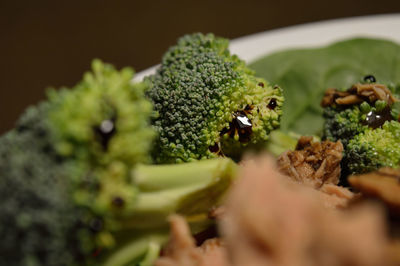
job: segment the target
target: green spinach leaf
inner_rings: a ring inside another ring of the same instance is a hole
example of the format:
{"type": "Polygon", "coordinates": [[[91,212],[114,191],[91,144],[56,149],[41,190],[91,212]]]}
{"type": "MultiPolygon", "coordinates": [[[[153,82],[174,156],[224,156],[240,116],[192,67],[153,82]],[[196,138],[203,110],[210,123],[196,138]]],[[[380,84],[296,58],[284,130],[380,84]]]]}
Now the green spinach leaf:
{"type": "Polygon", "coordinates": [[[325,90],[330,87],[341,88],[346,88],[359,81],[366,75],[370,74],[374,75],[379,83],[400,82],[400,46],[390,41],[377,39],[357,38],[336,43],[326,47],[314,49],[299,49],[283,51],[268,55],[250,64],[259,76],[263,77],[273,84],[277,84],[283,88],[286,101],[283,110],[281,129],[285,132],[294,132],[304,135],[319,135],[322,129],[323,120],[320,102],[325,90]]]}

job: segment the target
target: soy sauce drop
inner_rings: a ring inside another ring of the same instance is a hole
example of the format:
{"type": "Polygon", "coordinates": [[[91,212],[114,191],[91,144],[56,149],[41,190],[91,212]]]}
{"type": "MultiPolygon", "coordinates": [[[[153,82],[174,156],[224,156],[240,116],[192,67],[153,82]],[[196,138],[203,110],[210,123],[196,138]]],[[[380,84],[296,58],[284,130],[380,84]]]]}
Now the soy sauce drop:
{"type": "Polygon", "coordinates": [[[276,108],[277,104],[277,102],[275,98],[272,98],[268,104],[267,107],[272,110],[274,110],[276,108]]]}
{"type": "Polygon", "coordinates": [[[122,198],[118,196],[116,196],[112,199],[112,203],[115,207],[119,207],[120,208],[124,206],[125,204],[125,200],[122,198]]]}
{"type": "Polygon", "coordinates": [[[364,81],[370,83],[374,83],[376,82],[376,78],[372,75],[366,75],[363,79],[364,81]]]}
{"type": "Polygon", "coordinates": [[[371,111],[366,115],[365,124],[374,129],[380,127],[387,121],[393,120],[393,118],[390,112],[390,108],[385,108],[382,112],[376,113],[378,112],[371,111]]]}
{"type": "Polygon", "coordinates": [[[214,153],[218,153],[220,149],[218,143],[215,143],[215,144],[209,147],[209,150],[214,153]]]}
{"type": "Polygon", "coordinates": [[[237,130],[239,137],[239,141],[243,143],[250,141],[250,137],[252,133],[252,125],[251,121],[245,114],[241,113],[237,113],[236,112],[235,117],[233,120],[233,125],[235,129],[236,130],[237,130]]]}
{"type": "Polygon", "coordinates": [[[116,131],[115,123],[115,119],[114,118],[112,119],[107,119],[102,121],[99,126],[95,127],[94,129],[97,136],[104,150],[107,150],[110,139],[115,135],[116,131]]]}

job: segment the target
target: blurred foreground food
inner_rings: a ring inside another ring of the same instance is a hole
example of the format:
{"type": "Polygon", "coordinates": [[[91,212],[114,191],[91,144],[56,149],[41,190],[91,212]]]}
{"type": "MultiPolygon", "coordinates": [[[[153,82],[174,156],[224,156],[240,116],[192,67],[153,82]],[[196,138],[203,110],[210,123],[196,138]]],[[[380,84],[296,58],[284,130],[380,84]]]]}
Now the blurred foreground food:
{"type": "Polygon", "coordinates": [[[364,265],[395,265],[396,246],[392,246],[387,233],[387,227],[384,213],[381,207],[375,204],[369,203],[358,204],[347,209],[334,209],[324,204],[324,199],[319,191],[306,184],[301,184],[278,172],[275,160],[267,156],[248,158],[241,169],[238,181],[231,190],[225,204],[225,210],[219,221],[220,237],[204,242],[200,247],[196,247],[195,242],[188,233],[186,224],[178,217],[171,217],[172,231],[170,241],[163,256],[157,261],[156,266],[182,265],[189,266],[211,265],[216,266],[239,265],[272,265],[276,266],[285,265],[364,265]]]}
{"type": "Polygon", "coordinates": [[[282,90],[257,76],[236,56],[229,53],[227,40],[212,35],[194,34],[182,37],[164,56],[157,72],[138,83],[132,83],[133,69],[125,68],[120,71],[98,60],[93,61],[93,68],[74,88],[49,91],[48,100],[27,110],[21,117],[15,129],[0,137],[0,265],[56,266],[85,265],[122,266],[216,265],[288,265],[399,265],[400,217],[399,191],[400,131],[400,110],[396,86],[378,84],[371,75],[347,89],[328,89],[324,98],[325,114],[324,142],[319,141],[319,136],[300,136],[297,132],[271,131],[279,127],[283,101],[282,90]],[[378,171],[348,178],[348,174],[369,172],[378,169],[378,171]],[[261,155],[268,151],[278,158],[261,155]]]}

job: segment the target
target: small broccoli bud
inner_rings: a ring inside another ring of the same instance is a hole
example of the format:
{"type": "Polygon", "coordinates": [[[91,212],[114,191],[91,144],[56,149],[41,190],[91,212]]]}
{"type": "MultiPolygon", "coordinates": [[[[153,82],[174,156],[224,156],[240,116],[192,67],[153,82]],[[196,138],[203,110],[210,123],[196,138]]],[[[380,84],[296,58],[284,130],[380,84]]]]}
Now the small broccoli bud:
{"type": "Polygon", "coordinates": [[[360,105],[360,109],[363,114],[366,114],[370,112],[371,110],[371,106],[366,102],[362,102],[360,105]]]}
{"type": "Polygon", "coordinates": [[[386,101],[381,100],[377,100],[375,103],[375,106],[376,112],[382,112],[388,105],[386,101]]]}

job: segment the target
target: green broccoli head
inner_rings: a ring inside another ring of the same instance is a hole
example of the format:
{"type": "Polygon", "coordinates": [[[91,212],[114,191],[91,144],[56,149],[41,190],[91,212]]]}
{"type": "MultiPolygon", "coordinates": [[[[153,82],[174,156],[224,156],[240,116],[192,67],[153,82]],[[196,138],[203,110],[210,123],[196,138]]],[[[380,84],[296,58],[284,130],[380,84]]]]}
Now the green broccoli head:
{"type": "Polygon", "coordinates": [[[75,200],[101,214],[113,211],[120,213],[130,208],[129,204],[133,204],[137,191],[130,186],[130,169],[138,163],[146,163],[150,161],[149,150],[156,133],[150,126],[150,115],[152,111],[152,105],[144,96],[144,91],[147,87],[145,83],[132,83],[133,72],[132,68],[125,68],[118,72],[112,65],[102,63],[100,60],[94,60],[92,65],[93,71],[85,74],[82,81],[73,88],[49,92],[49,109],[46,119],[48,127],[51,132],[52,140],[55,149],[60,156],[67,158],[86,170],[85,179],[77,178],[76,182],[78,187],[82,187],[82,183],[89,183],[102,188],[100,193],[93,193],[92,189],[79,189],[74,192],[75,200]],[[124,208],[120,208],[118,202],[124,202],[124,208]]]}
{"type": "Polygon", "coordinates": [[[99,60],[94,60],[92,65],[93,71],[85,74],[83,80],[72,90],[64,89],[60,91],[50,91],[48,100],[52,103],[49,112],[49,125],[53,133],[57,151],[63,156],[77,159],[81,161],[90,161],[99,165],[107,165],[115,161],[119,161],[129,164],[135,164],[139,162],[149,162],[148,150],[156,133],[149,126],[149,117],[152,111],[151,103],[144,96],[144,92],[147,87],[145,83],[132,84],[131,80],[134,73],[130,67],[117,71],[112,65],[104,64],[99,60]],[[143,140],[139,143],[137,139],[143,140]]]}
{"type": "Polygon", "coordinates": [[[70,90],[52,91],[47,101],[28,109],[21,117],[15,129],[0,138],[0,235],[1,265],[30,266],[96,265],[115,266],[133,265],[142,261],[149,265],[159,255],[158,251],[168,236],[167,216],[172,213],[179,213],[191,219],[195,230],[202,230],[211,223],[206,213],[219,202],[234,176],[236,166],[230,159],[222,158],[189,164],[171,165],[142,165],[149,162],[150,149],[155,133],[150,124],[151,105],[144,95],[146,83],[132,84],[133,71],[129,69],[118,70],[95,59],[92,72],[85,75],[83,81],[70,90]]]}
{"type": "Polygon", "coordinates": [[[1,237],[0,248],[2,254],[0,258],[0,265],[31,266],[48,265],[54,266],[59,265],[63,266],[80,265],[90,260],[91,254],[95,249],[94,244],[94,233],[89,225],[98,219],[82,208],[76,206],[70,196],[72,185],[68,175],[81,171],[79,169],[65,166],[63,157],[58,156],[53,147],[49,137],[49,131],[43,119],[48,111],[48,104],[42,104],[38,107],[29,108],[19,122],[16,128],[0,138],[0,239],[1,237]]]}
{"type": "Polygon", "coordinates": [[[343,143],[345,150],[342,166],[344,175],[369,172],[383,166],[389,166],[394,167],[399,164],[399,157],[400,149],[395,145],[398,134],[399,122],[399,102],[395,95],[396,87],[376,83],[375,79],[371,76],[367,76],[364,83],[358,83],[346,90],[328,89],[322,102],[322,106],[325,107],[324,112],[325,121],[323,134],[323,138],[333,141],[339,140],[343,143]]]}
{"type": "Polygon", "coordinates": [[[154,152],[156,161],[160,163],[189,161],[225,155],[236,158],[240,156],[244,149],[251,147],[258,147],[268,139],[269,132],[278,127],[283,101],[282,90],[278,87],[272,87],[264,80],[255,76],[253,71],[248,68],[237,56],[231,55],[228,49],[228,40],[216,37],[211,34],[194,34],[182,37],[175,46],[171,47],[164,56],[161,64],[156,73],[148,78],[151,84],[147,94],[152,101],[156,112],[153,123],[159,135],[158,141],[154,152]]]}
{"type": "Polygon", "coordinates": [[[351,173],[364,173],[373,171],[385,166],[395,168],[399,167],[400,163],[400,123],[397,121],[388,121],[380,128],[366,130],[362,133],[357,135],[349,141],[346,152],[346,155],[344,159],[347,163],[347,166],[351,173]]]}
{"type": "Polygon", "coordinates": [[[366,114],[361,112],[359,106],[354,106],[351,108],[346,108],[342,109],[339,107],[331,107],[331,106],[324,109],[324,113],[323,113],[325,121],[323,131],[323,135],[325,139],[332,141],[336,141],[340,140],[345,147],[350,139],[351,140],[353,137],[367,129],[369,127],[363,123],[366,114]]]}
{"type": "Polygon", "coordinates": [[[10,249],[9,256],[1,256],[7,265],[89,265],[97,249],[106,249],[115,246],[115,240],[111,232],[118,227],[117,216],[124,212],[134,204],[138,192],[132,184],[130,169],[137,164],[150,161],[149,151],[155,132],[150,126],[151,103],[144,97],[145,84],[132,84],[133,71],[128,68],[118,71],[110,65],[94,59],[93,71],[86,74],[83,80],[71,90],[50,91],[48,101],[28,109],[20,119],[15,129],[1,138],[0,152],[3,159],[0,163],[2,216],[8,218],[1,223],[1,236],[11,241],[2,242],[5,250],[10,249]]]}

